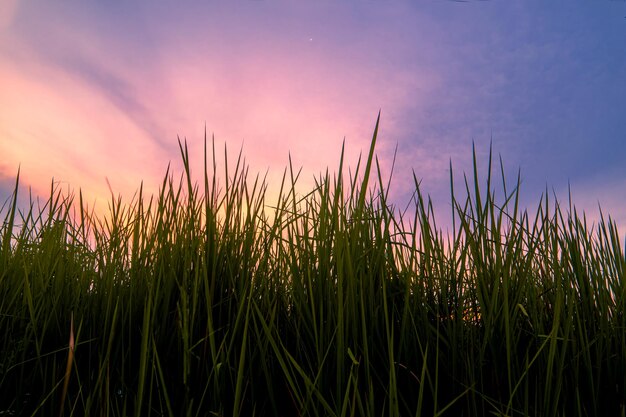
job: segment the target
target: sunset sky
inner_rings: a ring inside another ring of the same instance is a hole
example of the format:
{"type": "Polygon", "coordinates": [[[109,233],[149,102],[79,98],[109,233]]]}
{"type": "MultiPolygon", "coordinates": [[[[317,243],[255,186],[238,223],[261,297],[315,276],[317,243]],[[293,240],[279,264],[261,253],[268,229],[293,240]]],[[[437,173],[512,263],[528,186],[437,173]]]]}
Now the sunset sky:
{"type": "Polygon", "coordinates": [[[303,189],[319,171],[336,169],[344,137],[348,161],[353,167],[360,151],[366,154],[377,115],[381,110],[378,156],[388,171],[396,145],[398,152],[391,192],[399,207],[408,201],[412,187],[412,170],[441,209],[440,218],[449,217],[449,160],[458,175],[470,171],[473,140],[483,168],[491,141],[495,155],[501,155],[511,182],[520,168],[524,201],[532,210],[546,188],[566,203],[569,182],[576,205],[596,219],[598,203],[617,220],[623,236],[626,225],[626,1],[596,0],[451,1],[443,0],[307,0],[73,1],[1,0],[0,5],[0,206],[11,194],[17,170],[21,168],[21,184],[46,197],[52,178],[62,186],[83,190],[87,200],[105,208],[110,195],[107,178],[114,192],[129,199],[142,180],[149,190],[156,191],[169,162],[180,173],[177,137],[188,141],[195,174],[201,179],[203,133],[214,134],[221,157],[225,143],[233,157],[242,149],[252,173],[269,171],[270,185],[275,184],[291,157],[295,167],[303,167],[303,189]]]}

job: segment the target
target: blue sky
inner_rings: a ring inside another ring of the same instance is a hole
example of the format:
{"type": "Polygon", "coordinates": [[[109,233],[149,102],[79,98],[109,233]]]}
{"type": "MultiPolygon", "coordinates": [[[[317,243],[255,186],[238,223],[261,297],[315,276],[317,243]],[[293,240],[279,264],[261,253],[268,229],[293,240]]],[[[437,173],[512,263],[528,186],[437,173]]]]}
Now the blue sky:
{"type": "Polygon", "coordinates": [[[378,152],[385,169],[389,169],[395,147],[398,151],[391,196],[402,206],[411,193],[413,170],[446,219],[449,188],[448,165],[450,158],[457,174],[470,170],[473,141],[483,168],[491,141],[495,155],[501,155],[512,182],[520,167],[524,202],[532,210],[547,187],[565,201],[570,183],[576,205],[596,219],[598,202],[626,228],[626,60],[626,2],[578,0],[471,1],[423,0],[213,0],[181,2],[60,1],[10,0],[0,7],[0,200],[9,195],[17,168],[21,166],[22,184],[45,196],[52,179],[82,192],[105,208],[109,195],[107,177],[115,192],[130,198],[142,180],[155,192],[170,160],[180,169],[176,136],[188,139],[196,173],[201,167],[204,128],[235,155],[241,146],[253,172],[270,170],[270,182],[279,179],[289,157],[304,170],[303,190],[317,172],[336,167],[344,137],[349,161],[355,162],[359,152],[366,152],[378,111],[382,113],[378,152]]]}

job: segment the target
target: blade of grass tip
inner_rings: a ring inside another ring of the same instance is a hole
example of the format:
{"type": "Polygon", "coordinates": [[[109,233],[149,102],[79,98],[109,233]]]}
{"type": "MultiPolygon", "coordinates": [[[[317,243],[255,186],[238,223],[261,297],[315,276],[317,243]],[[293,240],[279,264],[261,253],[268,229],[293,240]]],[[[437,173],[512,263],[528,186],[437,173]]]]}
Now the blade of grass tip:
{"type": "Polygon", "coordinates": [[[452,163],[451,157],[449,160],[450,185],[451,202],[452,220],[452,226],[453,234],[456,230],[456,200],[454,190],[454,179],[452,163]]]}
{"type": "Polygon", "coordinates": [[[482,222],[482,205],[479,187],[478,178],[477,160],[476,153],[475,144],[476,143],[472,142],[472,156],[473,166],[474,184],[475,198],[477,210],[476,216],[478,222],[482,222]]]}
{"type": "Polygon", "coordinates": [[[184,148],[180,140],[178,141],[184,168],[184,175],[186,179],[187,186],[188,200],[188,205],[190,208],[193,207],[194,197],[194,187],[192,183],[191,174],[190,162],[187,143],[186,137],[184,140],[184,148]]]}
{"type": "Polygon", "coordinates": [[[330,230],[331,236],[329,236],[330,241],[332,241],[332,236],[333,232],[337,231],[339,224],[339,202],[342,197],[343,191],[343,166],[344,162],[345,142],[345,137],[341,148],[341,152],[339,164],[339,168],[337,174],[337,178],[335,186],[335,194],[333,200],[333,204],[332,208],[331,219],[333,227],[332,226],[330,230]]]}
{"type": "MultiPolygon", "coordinates": [[[[204,132],[203,153],[203,169],[204,191],[204,201],[205,209],[208,208],[209,196],[209,187],[207,159],[207,144],[206,123],[205,126],[204,132]]],[[[205,216],[208,216],[208,213],[205,213],[205,216]]]]}
{"type": "MultiPolygon", "coordinates": [[[[228,156],[227,147],[225,143],[224,148],[224,171],[225,175],[224,179],[225,183],[225,191],[224,200],[228,199],[229,195],[229,179],[228,172],[229,174],[228,161],[228,156]]],[[[228,211],[226,216],[227,218],[228,216],[228,211]]]]}
{"type": "Polygon", "coordinates": [[[70,331],[68,356],[66,369],[64,378],[64,382],[59,412],[59,417],[63,415],[64,406],[68,388],[70,375],[73,362],[75,345],[74,332],[73,313],[72,311],[70,321],[70,331]]]}
{"type": "Polygon", "coordinates": [[[363,181],[361,187],[358,203],[357,213],[363,214],[364,207],[367,190],[367,186],[374,156],[375,147],[378,133],[380,117],[381,112],[379,111],[373,135],[371,142],[367,161],[365,169],[363,181]]]}
{"type": "Polygon", "coordinates": [[[217,187],[217,165],[216,160],[215,141],[215,137],[213,133],[212,138],[212,162],[213,170],[212,183],[211,196],[212,200],[212,204],[214,204],[216,209],[217,209],[218,200],[217,195],[218,190],[217,187]]]}
{"type": "Polygon", "coordinates": [[[386,186],[383,186],[383,179],[379,163],[378,157],[376,155],[375,160],[377,169],[377,173],[378,181],[380,189],[380,194],[382,201],[382,209],[383,215],[386,221],[387,204],[389,192],[390,189],[396,161],[398,144],[396,144],[393,157],[389,175],[386,186]]]}
{"type": "Polygon", "coordinates": [[[9,260],[10,246],[15,217],[18,195],[20,168],[22,167],[18,167],[18,171],[16,176],[15,187],[11,199],[11,208],[7,214],[7,219],[4,224],[6,225],[5,235],[3,236],[2,249],[2,259],[9,260]]]}

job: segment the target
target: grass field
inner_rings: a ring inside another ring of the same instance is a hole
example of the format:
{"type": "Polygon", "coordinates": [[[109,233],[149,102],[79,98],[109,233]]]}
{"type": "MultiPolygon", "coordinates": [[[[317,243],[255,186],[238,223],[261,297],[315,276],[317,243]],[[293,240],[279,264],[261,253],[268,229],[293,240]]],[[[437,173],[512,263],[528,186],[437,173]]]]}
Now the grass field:
{"type": "Polygon", "coordinates": [[[46,206],[17,209],[18,174],[14,195],[0,210],[0,415],[91,416],[621,416],[626,414],[626,262],[614,221],[606,217],[593,227],[570,204],[565,208],[545,194],[530,215],[518,206],[520,183],[506,184],[501,163],[495,169],[504,198],[496,202],[492,160],[482,182],[475,166],[459,193],[451,184],[452,232],[445,235],[435,227],[435,212],[416,181],[412,208],[404,214],[391,209],[387,198],[389,185],[382,176],[374,153],[378,123],[367,158],[348,176],[342,162],[334,174],[320,175],[313,189],[296,193],[297,173],[288,165],[277,200],[266,201],[264,180],[250,176],[241,158],[235,167],[218,168],[205,146],[205,177],[190,178],[187,144],[179,144],[186,172],[178,180],[167,170],[158,196],[144,196],[141,189],[128,205],[113,197],[109,216],[99,218],[86,211],[81,196],[66,196],[53,186],[46,206]]]}

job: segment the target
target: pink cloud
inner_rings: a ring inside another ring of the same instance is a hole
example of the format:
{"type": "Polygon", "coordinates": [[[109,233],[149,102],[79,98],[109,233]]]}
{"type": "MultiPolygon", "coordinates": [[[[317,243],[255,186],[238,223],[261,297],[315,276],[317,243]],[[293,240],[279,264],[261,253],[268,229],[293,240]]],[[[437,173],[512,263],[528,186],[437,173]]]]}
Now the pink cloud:
{"type": "Polygon", "coordinates": [[[262,48],[254,41],[231,53],[223,51],[217,58],[196,53],[203,45],[192,46],[199,39],[191,39],[188,48],[159,51],[166,60],[148,56],[144,66],[127,65],[121,57],[130,55],[120,44],[65,26],[54,26],[51,30],[56,40],[53,49],[43,52],[19,40],[5,48],[14,53],[0,65],[1,76],[12,86],[0,96],[2,114],[1,133],[8,139],[0,143],[1,152],[14,164],[23,163],[24,179],[45,195],[51,178],[83,190],[90,200],[108,201],[110,194],[104,177],[109,178],[114,190],[129,198],[143,179],[155,190],[170,159],[180,169],[176,135],[188,138],[196,173],[200,174],[203,131],[206,122],[209,134],[215,133],[217,142],[227,142],[232,156],[242,143],[253,172],[270,170],[271,178],[279,178],[288,161],[289,151],[296,167],[305,166],[304,182],[311,186],[312,176],[330,166],[331,171],[337,167],[342,140],[347,138],[347,163],[355,163],[359,151],[367,151],[377,111],[382,107],[390,114],[405,93],[401,83],[415,82],[406,74],[399,75],[405,79],[378,80],[379,71],[376,67],[363,69],[356,73],[344,62],[331,60],[333,53],[319,50],[306,39],[291,41],[292,54],[278,47],[262,48]]]}
{"type": "MultiPolygon", "coordinates": [[[[20,7],[19,13],[11,12],[12,25],[4,26],[0,44],[0,78],[11,87],[0,92],[0,150],[11,170],[22,162],[24,178],[46,194],[52,176],[105,203],[110,198],[105,176],[116,191],[129,198],[143,179],[150,191],[156,191],[169,160],[178,173],[181,169],[176,136],[188,139],[194,175],[201,179],[204,128],[216,137],[220,157],[225,142],[234,158],[242,145],[252,173],[270,171],[269,183],[276,184],[291,155],[296,168],[303,166],[302,188],[312,185],[312,176],[325,169],[336,170],[342,141],[346,139],[346,162],[354,166],[359,152],[367,153],[377,111],[383,109],[378,152],[386,174],[397,142],[399,151],[393,186],[399,196],[408,197],[413,188],[412,169],[427,188],[447,197],[449,158],[458,176],[471,169],[471,141],[475,138],[481,162],[493,132],[496,153],[503,151],[507,167],[536,158],[536,150],[523,141],[541,128],[525,114],[535,101],[518,92],[519,85],[526,89],[528,58],[541,60],[550,50],[528,48],[528,56],[510,53],[509,41],[526,44],[526,32],[533,26],[526,8],[509,10],[497,25],[490,25],[496,3],[478,4],[467,10],[476,22],[449,1],[422,7],[394,2],[336,3],[263,1],[224,5],[209,2],[187,9],[174,4],[111,6],[87,1],[83,7],[61,6],[20,7]],[[525,22],[513,31],[500,30],[512,16],[525,22]]],[[[531,83],[532,91],[544,93],[531,83]]]]}

